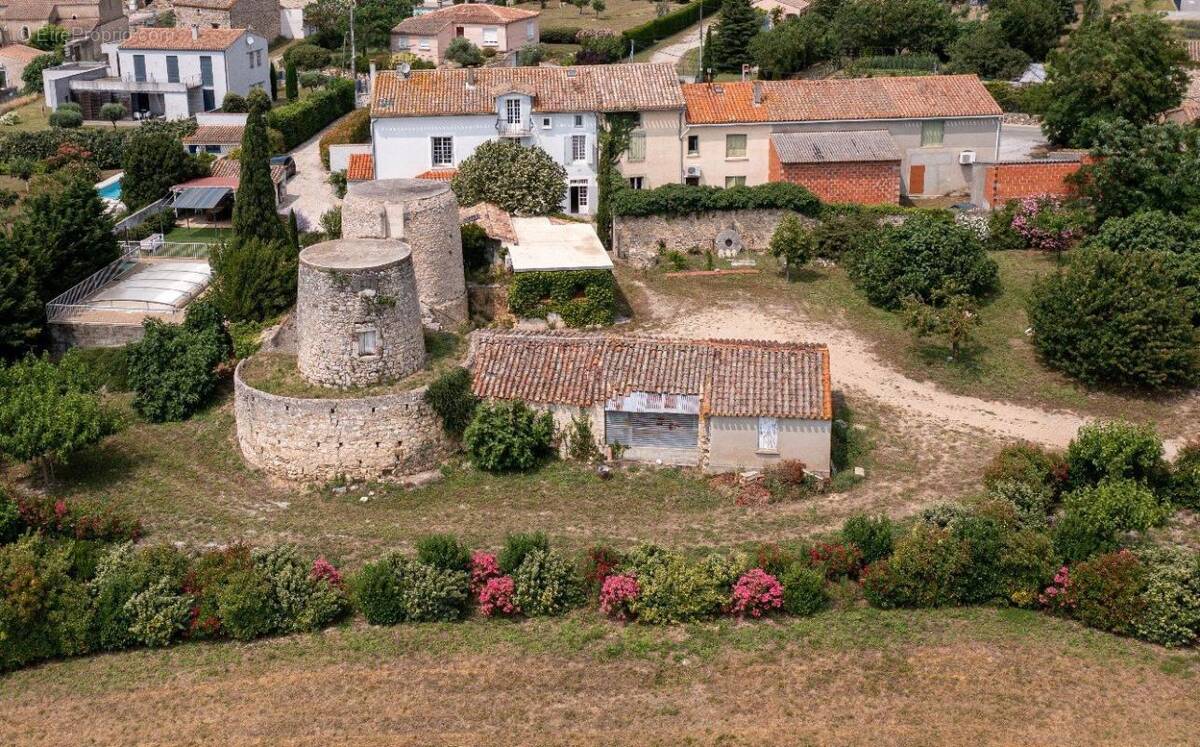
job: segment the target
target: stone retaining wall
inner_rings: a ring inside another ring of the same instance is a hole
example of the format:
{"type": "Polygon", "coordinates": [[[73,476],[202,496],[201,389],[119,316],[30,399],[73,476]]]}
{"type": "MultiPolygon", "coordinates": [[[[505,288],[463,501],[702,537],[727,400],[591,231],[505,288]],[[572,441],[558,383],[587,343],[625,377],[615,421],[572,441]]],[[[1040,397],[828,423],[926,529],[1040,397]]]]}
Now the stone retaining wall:
{"type": "Polygon", "coordinates": [[[739,235],[743,251],[765,252],[777,225],[787,211],[778,209],[748,209],[700,213],[676,216],[617,216],[614,227],[614,241],[617,257],[637,267],[654,266],[662,249],[686,252],[694,248],[720,253],[716,242],[718,235],[731,229],[739,235]]]}
{"type": "Polygon", "coordinates": [[[235,373],[235,409],[237,441],[244,457],[250,465],[282,479],[323,483],[340,477],[353,480],[395,479],[437,469],[453,448],[444,434],[440,419],[424,401],[424,388],[396,394],[344,399],[307,399],[268,394],[243,382],[240,363],[235,373]]]}

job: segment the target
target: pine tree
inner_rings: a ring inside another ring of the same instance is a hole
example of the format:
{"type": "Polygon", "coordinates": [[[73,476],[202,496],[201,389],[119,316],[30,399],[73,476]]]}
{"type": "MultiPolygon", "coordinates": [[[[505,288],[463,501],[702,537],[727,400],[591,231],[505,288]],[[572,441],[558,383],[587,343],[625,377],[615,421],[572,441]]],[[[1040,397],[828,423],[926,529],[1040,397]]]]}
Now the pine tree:
{"type": "Polygon", "coordinates": [[[762,27],[762,21],[749,0],[724,0],[717,32],[720,48],[720,55],[712,58],[719,61],[719,65],[723,70],[740,71],[743,64],[752,64],[753,60],[749,52],[750,41],[758,34],[762,27]]]}
{"type": "Polygon", "coordinates": [[[295,101],[298,97],[299,93],[298,74],[297,67],[293,62],[286,63],[285,74],[285,90],[288,101],[295,101]]]}
{"type": "Polygon", "coordinates": [[[17,359],[25,355],[40,335],[42,319],[42,305],[37,293],[36,284],[29,281],[36,275],[31,262],[7,236],[0,235],[0,361],[17,359]]]}
{"type": "Polygon", "coordinates": [[[268,240],[284,238],[284,228],[276,212],[275,187],[271,178],[270,159],[270,150],[265,113],[271,106],[265,92],[257,88],[248,97],[249,111],[241,145],[239,186],[235,197],[232,220],[234,235],[238,241],[253,237],[268,240]]]}

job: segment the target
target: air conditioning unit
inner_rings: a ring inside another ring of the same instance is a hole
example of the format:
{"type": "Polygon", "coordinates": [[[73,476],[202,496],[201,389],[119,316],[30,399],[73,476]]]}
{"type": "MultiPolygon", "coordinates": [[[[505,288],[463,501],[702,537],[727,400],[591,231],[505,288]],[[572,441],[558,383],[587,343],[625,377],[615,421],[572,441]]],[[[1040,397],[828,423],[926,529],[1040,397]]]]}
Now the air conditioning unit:
{"type": "Polygon", "coordinates": [[[685,173],[687,177],[701,177],[701,168],[697,166],[688,166],[685,173]]]}
{"type": "Polygon", "coordinates": [[[969,165],[974,163],[976,159],[976,152],[968,150],[966,151],[962,151],[959,155],[959,163],[962,165],[969,165]]]}

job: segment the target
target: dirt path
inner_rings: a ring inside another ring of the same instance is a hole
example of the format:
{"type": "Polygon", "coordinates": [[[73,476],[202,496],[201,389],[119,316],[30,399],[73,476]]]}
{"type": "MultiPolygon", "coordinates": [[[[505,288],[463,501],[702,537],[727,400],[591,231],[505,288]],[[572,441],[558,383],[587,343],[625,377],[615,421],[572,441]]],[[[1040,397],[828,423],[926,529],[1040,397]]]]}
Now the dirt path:
{"type": "MultiPolygon", "coordinates": [[[[652,302],[644,304],[652,316],[643,329],[647,333],[691,337],[772,339],[786,341],[821,341],[829,345],[831,356],[831,374],[835,388],[866,396],[907,414],[910,419],[933,422],[962,432],[983,431],[1005,440],[1023,439],[1062,449],[1089,418],[1067,411],[1052,411],[949,393],[933,384],[910,379],[878,359],[871,351],[870,344],[848,330],[802,317],[798,309],[707,300],[701,308],[663,295],[655,295],[652,302]]],[[[1183,444],[1179,439],[1165,443],[1167,454],[1172,457],[1183,444]]],[[[645,284],[635,283],[639,291],[649,296],[652,292],[645,284]]]]}
{"type": "MultiPolygon", "coordinates": [[[[648,60],[653,63],[669,63],[673,65],[677,64],[689,50],[700,46],[700,38],[712,24],[714,20],[706,20],[703,24],[703,28],[698,35],[694,29],[689,29],[688,34],[680,41],[665,45],[653,52],[648,60]]],[[[684,76],[689,78],[693,76],[684,76]]]]}

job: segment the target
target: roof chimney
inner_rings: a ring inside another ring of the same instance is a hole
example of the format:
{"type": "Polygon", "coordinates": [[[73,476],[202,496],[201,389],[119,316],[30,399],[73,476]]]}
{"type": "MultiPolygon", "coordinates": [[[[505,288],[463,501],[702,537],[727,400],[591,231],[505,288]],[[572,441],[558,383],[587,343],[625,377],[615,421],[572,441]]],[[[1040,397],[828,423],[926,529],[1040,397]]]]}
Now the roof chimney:
{"type": "Polygon", "coordinates": [[[763,96],[763,86],[761,81],[753,81],[752,87],[753,105],[758,106],[762,104],[763,96]]]}
{"type": "Polygon", "coordinates": [[[193,24],[190,28],[191,28],[191,36],[193,40],[199,39],[199,29],[197,25],[193,24]]]}
{"type": "Polygon", "coordinates": [[[474,67],[468,67],[467,70],[466,84],[468,89],[474,89],[476,82],[476,72],[474,67]]]}

